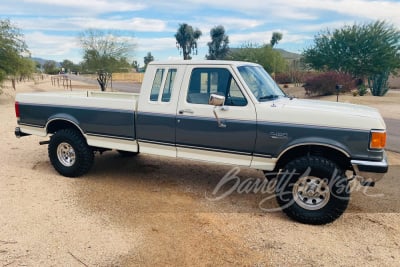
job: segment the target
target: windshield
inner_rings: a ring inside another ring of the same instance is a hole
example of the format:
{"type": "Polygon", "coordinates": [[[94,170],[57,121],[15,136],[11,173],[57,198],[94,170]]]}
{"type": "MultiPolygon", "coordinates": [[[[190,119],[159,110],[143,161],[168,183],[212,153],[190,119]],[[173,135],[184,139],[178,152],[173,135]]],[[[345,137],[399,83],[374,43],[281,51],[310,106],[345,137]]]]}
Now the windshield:
{"type": "Polygon", "coordinates": [[[263,101],[272,100],[277,98],[286,96],[286,95],[264,69],[260,66],[242,66],[237,68],[249,88],[253,94],[259,101],[263,101]]]}

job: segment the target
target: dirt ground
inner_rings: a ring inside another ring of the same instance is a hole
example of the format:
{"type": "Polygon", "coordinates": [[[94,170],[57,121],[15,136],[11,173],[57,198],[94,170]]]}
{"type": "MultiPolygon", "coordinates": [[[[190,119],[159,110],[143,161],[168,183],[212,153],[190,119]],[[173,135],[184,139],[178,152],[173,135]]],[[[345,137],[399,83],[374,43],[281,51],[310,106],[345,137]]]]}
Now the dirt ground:
{"type": "MultiPolygon", "coordinates": [[[[51,166],[47,154],[47,146],[39,146],[38,142],[46,139],[33,136],[16,139],[13,132],[16,125],[13,105],[15,92],[8,87],[0,97],[0,156],[0,266],[238,266],[398,266],[400,261],[400,193],[398,177],[400,169],[400,155],[389,152],[391,167],[386,177],[373,188],[354,190],[347,212],[334,223],[323,226],[308,226],[291,221],[282,212],[265,212],[259,207],[273,208],[277,206],[270,194],[234,193],[219,201],[211,201],[212,192],[220,180],[233,167],[170,159],[154,156],[139,155],[135,158],[122,158],[115,152],[107,152],[102,155],[96,155],[96,161],[91,172],[82,178],[72,179],[59,176],[51,166]]],[[[377,107],[384,114],[400,117],[400,94],[391,91],[388,96],[379,99],[368,97],[359,98],[347,97],[349,101],[353,101],[377,107]]],[[[17,91],[64,90],[53,86],[46,80],[36,84],[30,82],[17,84],[17,91]]],[[[263,175],[256,170],[242,169],[238,175],[242,179],[262,179],[263,175]]],[[[80,90],[77,84],[73,90],[80,90]]]]}

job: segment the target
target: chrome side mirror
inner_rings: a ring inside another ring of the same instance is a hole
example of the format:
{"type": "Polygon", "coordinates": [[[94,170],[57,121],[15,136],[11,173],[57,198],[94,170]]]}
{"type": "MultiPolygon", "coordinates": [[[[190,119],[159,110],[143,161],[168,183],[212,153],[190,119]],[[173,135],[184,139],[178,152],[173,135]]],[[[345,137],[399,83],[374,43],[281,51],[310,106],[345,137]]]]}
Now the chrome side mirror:
{"type": "Polygon", "coordinates": [[[219,94],[211,94],[209,100],[209,104],[215,106],[223,106],[225,102],[225,96],[217,95],[219,94]]]}
{"type": "Polygon", "coordinates": [[[220,110],[224,111],[228,110],[228,108],[224,106],[225,100],[225,96],[223,96],[215,94],[211,94],[209,100],[209,104],[214,106],[213,112],[215,117],[217,121],[218,127],[222,128],[226,128],[226,124],[221,121],[216,112],[217,107],[220,107],[220,110]]]}

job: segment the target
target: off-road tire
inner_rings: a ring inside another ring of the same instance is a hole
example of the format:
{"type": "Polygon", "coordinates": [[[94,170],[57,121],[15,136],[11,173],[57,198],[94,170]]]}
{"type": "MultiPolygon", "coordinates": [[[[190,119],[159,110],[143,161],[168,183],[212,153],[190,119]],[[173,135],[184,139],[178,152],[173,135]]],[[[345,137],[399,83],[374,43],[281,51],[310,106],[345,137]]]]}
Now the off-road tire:
{"type": "Polygon", "coordinates": [[[307,224],[320,225],[330,223],[340,217],[344,212],[348,205],[350,194],[348,180],[344,173],[344,170],[332,161],[320,156],[305,156],[293,160],[286,164],[278,178],[276,189],[276,199],[283,211],[291,218],[299,222],[307,224]]]}
{"type": "Polygon", "coordinates": [[[70,128],[66,129],[63,129],[56,132],[51,136],[50,142],[48,148],[48,152],[50,160],[54,168],[62,175],[68,177],[78,177],[88,172],[93,165],[94,157],[94,152],[88,145],[85,139],[79,131],[75,129],[70,128]]]}

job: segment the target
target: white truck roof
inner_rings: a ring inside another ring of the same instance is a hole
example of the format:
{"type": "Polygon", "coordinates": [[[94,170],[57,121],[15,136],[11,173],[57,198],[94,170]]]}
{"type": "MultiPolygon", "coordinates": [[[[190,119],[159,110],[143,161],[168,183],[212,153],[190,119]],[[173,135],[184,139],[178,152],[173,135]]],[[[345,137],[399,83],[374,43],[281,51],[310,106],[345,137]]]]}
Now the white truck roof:
{"type": "Polygon", "coordinates": [[[148,64],[151,65],[198,65],[222,65],[241,66],[245,65],[250,66],[248,65],[254,66],[258,66],[258,64],[253,63],[249,62],[239,61],[219,60],[168,60],[166,61],[153,61],[148,64]]]}

